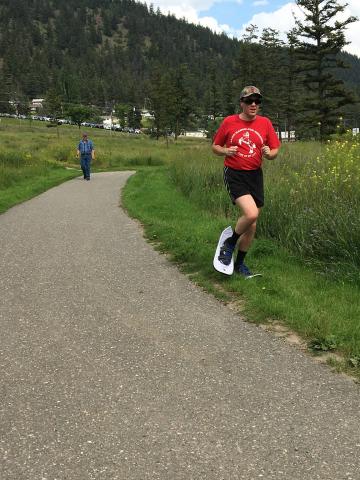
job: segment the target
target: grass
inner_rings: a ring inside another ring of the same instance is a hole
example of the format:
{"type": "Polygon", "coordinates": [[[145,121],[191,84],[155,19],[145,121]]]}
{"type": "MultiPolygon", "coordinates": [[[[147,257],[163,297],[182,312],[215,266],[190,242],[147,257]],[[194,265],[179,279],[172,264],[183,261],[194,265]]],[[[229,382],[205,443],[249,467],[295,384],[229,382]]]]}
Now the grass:
{"type": "MultiPolygon", "coordinates": [[[[0,214],[12,206],[28,199],[70,178],[80,175],[79,163],[76,157],[76,148],[82,132],[76,127],[63,125],[58,128],[50,128],[43,122],[1,118],[0,125],[0,214]]],[[[157,142],[154,149],[154,142],[146,137],[140,137],[101,130],[91,130],[90,135],[94,141],[96,149],[96,160],[91,167],[94,172],[99,171],[130,169],[161,165],[171,157],[170,151],[165,142],[157,142]]]]}
{"type": "MultiPolygon", "coordinates": [[[[18,172],[19,176],[15,182],[13,178],[9,188],[0,189],[0,213],[3,213],[13,206],[31,198],[67,180],[79,175],[79,172],[75,172],[72,170],[66,170],[55,167],[51,169],[45,168],[22,170],[24,171],[18,172]]],[[[2,172],[0,167],[0,179],[2,176],[2,172]]]]}
{"type": "MultiPolygon", "coordinates": [[[[262,237],[272,239],[297,256],[314,264],[327,273],[359,283],[360,255],[360,162],[360,140],[349,136],[325,145],[313,142],[283,145],[278,158],[274,162],[264,162],[266,206],[263,210],[258,227],[258,234],[262,237]]],[[[238,212],[232,208],[222,182],[222,160],[210,155],[209,151],[204,155],[200,155],[196,158],[181,158],[171,164],[170,172],[173,183],[198,206],[215,215],[226,217],[230,223],[234,223],[238,212]]]]}

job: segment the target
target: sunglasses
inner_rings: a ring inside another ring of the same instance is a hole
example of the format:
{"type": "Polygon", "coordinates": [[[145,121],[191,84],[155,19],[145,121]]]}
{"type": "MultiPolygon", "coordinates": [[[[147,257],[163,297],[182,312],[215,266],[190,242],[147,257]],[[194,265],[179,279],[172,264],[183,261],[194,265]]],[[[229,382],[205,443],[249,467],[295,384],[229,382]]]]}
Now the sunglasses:
{"type": "Polygon", "coordinates": [[[255,103],[257,105],[261,104],[262,101],[261,98],[255,97],[246,97],[248,98],[243,98],[241,101],[246,104],[248,105],[252,105],[250,104],[255,103]]]}

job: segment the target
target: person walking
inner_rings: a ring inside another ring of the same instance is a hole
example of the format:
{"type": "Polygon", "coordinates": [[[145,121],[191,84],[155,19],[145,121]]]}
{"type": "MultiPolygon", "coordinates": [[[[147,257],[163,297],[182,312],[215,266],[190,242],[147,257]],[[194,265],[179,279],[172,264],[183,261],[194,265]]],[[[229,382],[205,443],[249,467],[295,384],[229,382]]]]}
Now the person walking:
{"type": "Polygon", "coordinates": [[[264,193],[262,163],[264,158],[270,160],[275,159],[281,146],[271,121],[266,117],[258,115],[262,97],[259,89],[254,86],[245,86],[241,92],[240,101],[241,113],[226,117],[221,124],[213,139],[212,150],[214,154],[225,157],[224,162],[224,182],[233,204],[239,208],[241,214],[236,223],[232,237],[228,238],[221,247],[218,260],[225,265],[230,265],[237,244],[238,250],[234,265],[234,272],[248,278],[253,275],[244,262],[245,257],[253,241],[255,235],[257,219],[264,204],[264,193]]]}
{"type": "Polygon", "coordinates": [[[90,180],[90,174],[91,160],[95,160],[95,148],[93,142],[89,139],[87,134],[83,132],[82,139],[78,144],[77,151],[77,158],[80,158],[80,163],[82,171],[83,171],[84,179],[88,181],[90,180]]]}

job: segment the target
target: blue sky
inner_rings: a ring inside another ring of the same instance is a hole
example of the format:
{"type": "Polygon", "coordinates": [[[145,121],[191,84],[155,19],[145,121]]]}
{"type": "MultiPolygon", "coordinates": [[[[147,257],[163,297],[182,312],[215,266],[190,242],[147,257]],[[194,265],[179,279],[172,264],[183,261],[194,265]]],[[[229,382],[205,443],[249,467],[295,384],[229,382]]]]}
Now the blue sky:
{"type": "Polygon", "coordinates": [[[199,12],[201,16],[204,15],[216,18],[220,24],[229,24],[230,27],[237,28],[241,25],[250,21],[254,14],[265,12],[271,12],[278,9],[283,5],[290,2],[278,0],[270,2],[269,0],[259,1],[257,2],[249,2],[246,6],[243,2],[242,6],[236,1],[215,2],[208,10],[199,12]]]}
{"type": "MultiPolygon", "coordinates": [[[[293,13],[300,18],[301,14],[300,8],[296,5],[295,0],[183,0],[153,0],[145,3],[154,4],[155,10],[158,6],[164,14],[171,13],[180,18],[184,18],[189,22],[206,26],[217,33],[224,32],[230,36],[241,38],[249,24],[257,25],[261,34],[262,29],[270,27],[279,31],[282,38],[286,40],[286,33],[294,26],[293,13]]],[[[360,34],[359,36],[360,20],[349,25],[346,34],[346,39],[351,43],[344,49],[360,57],[360,34]]],[[[360,0],[338,0],[340,4],[349,3],[342,17],[337,18],[341,20],[352,15],[360,18],[360,0]]]]}

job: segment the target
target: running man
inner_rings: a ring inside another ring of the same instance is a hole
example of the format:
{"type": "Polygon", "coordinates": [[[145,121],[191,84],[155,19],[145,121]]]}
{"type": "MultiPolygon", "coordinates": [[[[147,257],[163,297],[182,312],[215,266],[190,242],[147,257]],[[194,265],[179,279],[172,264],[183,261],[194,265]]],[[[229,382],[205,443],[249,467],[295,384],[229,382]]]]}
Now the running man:
{"type": "Polygon", "coordinates": [[[215,135],[212,147],[213,152],[217,155],[224,156],[224,182],[233,203],[239,207],[241,214],[236,224],[232,237],[226,240],[221,248],[218,260],[225,265],[230,265],[236,245],[238,245],[238,250],[234,265],[234,272],[248,278],[253,275],[243,261],[253,241],[256,230],[256,224],[260,211],[264,204],[264,191],[262,167],[263,158],[270,160],[276,159],[280,146],[280,142],[270,120],[266,117],[258,115],[259,107],[263,98],[259,89],[254,86],[245,86],[241,93],[240,100],[241,113],[229,116],[224,119],[215,135]]]}

